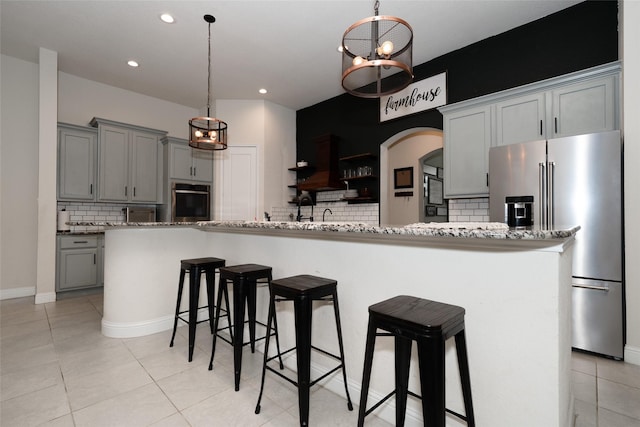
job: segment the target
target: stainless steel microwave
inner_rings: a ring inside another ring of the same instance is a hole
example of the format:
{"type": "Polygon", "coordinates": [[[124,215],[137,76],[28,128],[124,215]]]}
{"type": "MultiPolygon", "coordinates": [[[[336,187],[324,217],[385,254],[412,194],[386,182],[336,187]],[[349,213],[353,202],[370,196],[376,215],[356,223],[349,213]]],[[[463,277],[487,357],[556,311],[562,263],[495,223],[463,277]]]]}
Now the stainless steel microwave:
{"type": "Polygon", "coordinates": [[[201,184],[175,183],[172,184],[171,199],[171,222],[185,222],[210,221],[210,186],[201,184]]]}
{"type": "Polygon", "coordinates": [[[137,207],[126,207],[125,210],[126,222],[156,222],[156,207],[137,207]]]}

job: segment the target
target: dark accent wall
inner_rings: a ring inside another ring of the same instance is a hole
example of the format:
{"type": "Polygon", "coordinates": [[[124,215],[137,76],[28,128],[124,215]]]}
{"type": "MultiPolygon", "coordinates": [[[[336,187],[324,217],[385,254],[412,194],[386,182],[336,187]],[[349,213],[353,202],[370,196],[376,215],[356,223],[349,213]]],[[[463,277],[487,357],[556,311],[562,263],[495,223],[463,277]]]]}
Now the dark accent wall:
{"type": "MultiPolygon", "coordinates": [[[[445,71],[447,72],[447,92],[449,104],[618,60],[618,1],[587,1],[490,38],[478,42],[414,67],[415,82],[445,71]]],[[[297,111],[297,158],[314,163],[316,148],[312,140],[317,136],[330,133],[339,137],[340,157],[367,152],[379,153],[379,145],[398,132],[415,127],[432,127],[442,129],[442,115],[435,109],[382,123],[378,123],[379,103],[377,99],[363,99],[348,94],[344,94],[297,111]]],[[[420,26],[420,22],[409,22],[414,26],[420,26]]],[[[414,50],[419,50],[421,46],[414,46],[414,50]]],[[[379,168],[373,172],[379,174],[379,168]]]]}

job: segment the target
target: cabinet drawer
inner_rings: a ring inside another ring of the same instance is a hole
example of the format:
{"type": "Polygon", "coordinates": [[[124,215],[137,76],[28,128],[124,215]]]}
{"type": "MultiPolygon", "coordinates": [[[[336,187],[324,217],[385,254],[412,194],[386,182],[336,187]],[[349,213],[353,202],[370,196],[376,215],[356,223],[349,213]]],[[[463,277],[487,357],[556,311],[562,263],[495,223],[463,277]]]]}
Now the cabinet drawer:
{"type": "Polygon", "coordinates": [[[64,236],[60,237],[60,249],[68,249],[91,248],[96,248],[98,244],[98,236],[92,235],[76,235],[72,236],[64,236]]]}

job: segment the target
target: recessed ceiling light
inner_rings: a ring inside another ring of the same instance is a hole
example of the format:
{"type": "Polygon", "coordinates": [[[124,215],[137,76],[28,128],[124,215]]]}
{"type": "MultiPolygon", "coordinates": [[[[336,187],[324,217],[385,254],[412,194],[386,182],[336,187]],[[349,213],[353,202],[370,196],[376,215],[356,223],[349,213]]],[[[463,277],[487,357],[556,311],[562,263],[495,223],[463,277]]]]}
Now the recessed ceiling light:
{"type": "Polygon", "coordinates": [[[259,93],[262,94],[266,94],[267,92],[267,90],[263,88],[261,88],[260,90],[259,88],[259,93]]]}
{"type": "Polygon", "coordinates": [[[173,16],[167,13],[165,13],[161,15],[160,18],[163,22],[168,23],[170,24],[175,22],[173,16]]]}
{"type": "Polygon", "coordinates": [[[137,62],[133,60],[129,60],[127,63],[129,66],[134,67],[134,68],[139,66],[138,62],[137,62]]]}

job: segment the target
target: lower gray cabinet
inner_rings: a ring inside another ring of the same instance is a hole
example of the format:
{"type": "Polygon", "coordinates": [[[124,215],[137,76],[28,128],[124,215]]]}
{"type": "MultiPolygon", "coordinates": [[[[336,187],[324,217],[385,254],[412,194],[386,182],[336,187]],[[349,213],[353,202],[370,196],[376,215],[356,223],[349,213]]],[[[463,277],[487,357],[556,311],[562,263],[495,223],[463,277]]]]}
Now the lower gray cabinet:
{"type": "Polygon", "coordinates": [[[62,291],[89,288],[102,286],[103,280],[102,256],[104,239],[102,235],[57,235],[57,260],[56,291],[62,291]]]}

